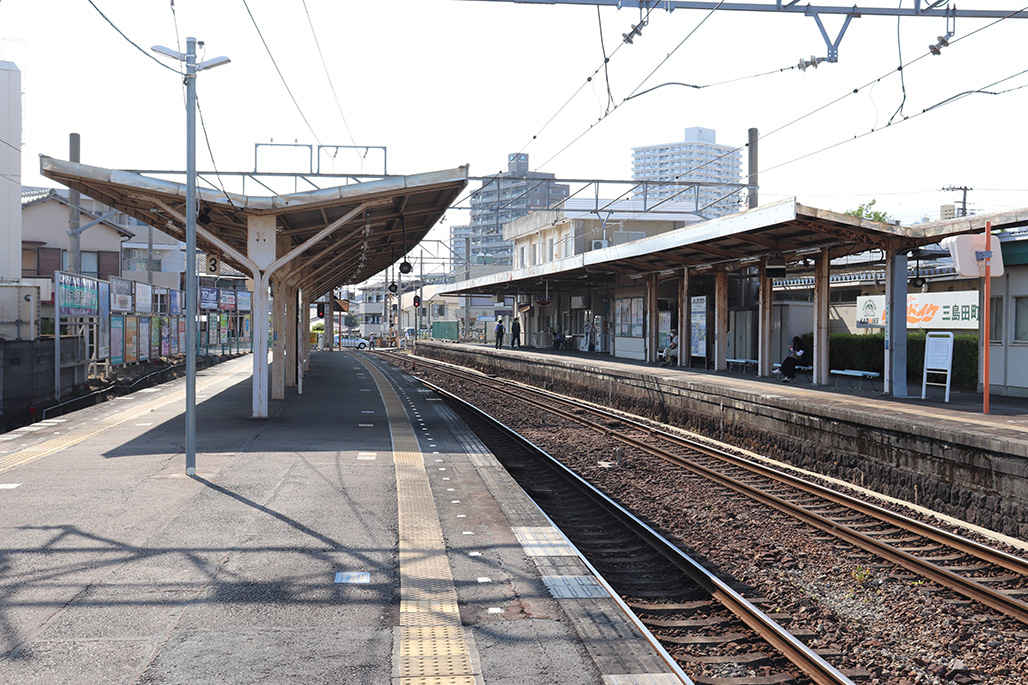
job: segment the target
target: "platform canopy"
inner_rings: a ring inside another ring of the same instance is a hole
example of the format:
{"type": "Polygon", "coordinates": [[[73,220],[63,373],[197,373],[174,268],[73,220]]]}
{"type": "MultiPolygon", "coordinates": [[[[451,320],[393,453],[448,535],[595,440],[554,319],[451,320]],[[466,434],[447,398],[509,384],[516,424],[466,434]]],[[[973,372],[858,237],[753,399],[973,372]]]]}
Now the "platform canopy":
{"type": "Polygon", "coordinates": [[[499,294],[523,288],[546,284],[550,288],[575,288],[613,285],[622,277],[679,270],[684,267],[733,271],[759,263],[762,259],[777,260],[779,264],[798,262],[826,250],[832,259],[877,249],[896,253],[939,242],[950,235],[983,231],[986,221],[992,221],[995,230],[1028,225],[1028,209],[908,226],[878,222],[802,205],[793,198],[742,212],[691,225],[628,243],[590,251],[552,262],[489,275],[455,284],[446,294],[499,294]]]}
{"type": "MultiPolygon", "coordinates": [[[[278,245],[278,255],[289,252],[365,203],[369,208],[351,217],[318,242],[301,261],[303,269],[310,275],[306,282],[314,298],[337,286],[366,280],[399,259],[425,236],[467,184],[467,166],[454,169],[404,176],[285,195],[247,196],[198,187],[198,248],[221,256],[223,261],[246,273],[250,271],[246,264],[205,236],[208,232],[245,256],[248,252],[248,227],[253,217],[273,217],[276,237],[287,241],[288,245],[278,245]]],[[[123,171],[113,170],[41,156],[41,174],[185,241],[185,184],[123,171]]]]}
{"type": "MultiPolygon", "coordinates": [[[[253,318],[254,363],[253,378],[253,417],[268,417],[268,380],[269,318],[276,319],[272,397],[284,399],[286,378],[299,373],[296,339],[300,334],[288,320],[300,326],[297,309],[337,287],[367,280],[401,258],[423,238],[466,186],[469,172],[466,167],[407,176],[386,177],[380,180],[292,194],[254,197],[201,188],[197,190],[196,246],[254,277],[253,318]],[[270,287],[277,289],[274,304],[269,296],[270,287]]],[[[185,241],[187,185],[133,173],[102,168],[41,156],[41,174],[185,241]]]]}

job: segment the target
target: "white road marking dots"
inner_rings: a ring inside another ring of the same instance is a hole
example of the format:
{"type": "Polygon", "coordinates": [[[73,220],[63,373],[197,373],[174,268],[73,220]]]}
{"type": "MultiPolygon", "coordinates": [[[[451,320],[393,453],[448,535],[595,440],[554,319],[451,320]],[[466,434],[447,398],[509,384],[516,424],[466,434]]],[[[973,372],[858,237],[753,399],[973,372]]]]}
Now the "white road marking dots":
{"type": "Polygon", "coordinates": [[[372,427],[375,425],[373,424],[368,424],[362,423],[357,425],[359,426],[357,427],[372,427]]]}
{"type": "Polygon", "coordinates": [[[334,582],[338,584],[363,584],[370,583],[370,573],[364,572],[336,572],[334,582]]]}
{"type": "Polygon", "coordinates": [[[495,607],[491,607],[487,609],[487,613],[492,614],[499,614],[503,613],[503,609],[495,607]]]}
{"type": "Polygon", "coordinates": [[[481,584],[490,583],[492,582],[491,578],[487,577],[477,577],[477,582],[481,584]]]}
{"type": "Polygon", "coordinates": [[[13,489],[18,487],[22,484],[20,483],[9,483],[5,484],[0,484],[0,489],[13,489]]]}

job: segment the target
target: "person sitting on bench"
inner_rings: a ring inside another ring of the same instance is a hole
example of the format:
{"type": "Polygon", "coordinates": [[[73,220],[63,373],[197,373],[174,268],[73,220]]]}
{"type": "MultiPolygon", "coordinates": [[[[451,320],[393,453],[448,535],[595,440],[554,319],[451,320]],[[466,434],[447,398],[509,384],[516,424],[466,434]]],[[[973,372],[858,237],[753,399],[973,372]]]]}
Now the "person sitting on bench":
{"type": "Polygon", "coordinates": [[[775,369],[774,373],[782,375],[781,381],[786,383],[795,382],[796,372],[796,368],[801,362],[806,362],[809,358],[809,353],[805,341],[799,336],[795,336],[789,349],[790,353],[782,362],[779,369],[775,369]]]}
{"type": "Polygon", "coordinates": [[[659,363],[662,365],[673,364],[677,363],[679,339],[677,329],[672,329],[670,339],[667,346],[659,355],[659,363]],[[672,358],[675,361],[672,363],[672,358]]]}

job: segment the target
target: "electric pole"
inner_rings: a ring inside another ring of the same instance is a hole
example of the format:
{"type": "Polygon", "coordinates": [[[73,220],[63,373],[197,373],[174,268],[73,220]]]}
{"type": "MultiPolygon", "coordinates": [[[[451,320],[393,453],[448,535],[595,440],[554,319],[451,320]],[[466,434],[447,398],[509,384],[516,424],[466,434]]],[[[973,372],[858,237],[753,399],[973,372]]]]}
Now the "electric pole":
{"type": "Polygon", "coordinates": [[[967,194],[972,188],[961,186],[949,186],[942,189],[943,191],[956,192],[962,192],[961,208],[959,216],[963,217],[967,217],[967,194]]]}

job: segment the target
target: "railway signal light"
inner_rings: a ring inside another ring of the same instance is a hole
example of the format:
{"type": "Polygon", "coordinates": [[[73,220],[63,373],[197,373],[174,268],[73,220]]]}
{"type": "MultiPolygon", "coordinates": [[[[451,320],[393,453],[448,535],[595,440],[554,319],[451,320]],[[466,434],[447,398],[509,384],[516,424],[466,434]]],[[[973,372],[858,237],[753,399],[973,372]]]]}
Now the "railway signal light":
{"type": "Polygon", "coordinates": [[[413,306],[416,307],[420,307],[421,305],[421,299],[420,295],[414,295],[413,302],[413,306]]]}

